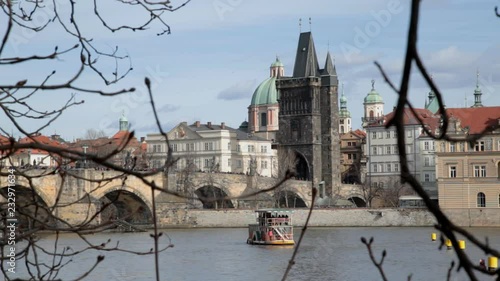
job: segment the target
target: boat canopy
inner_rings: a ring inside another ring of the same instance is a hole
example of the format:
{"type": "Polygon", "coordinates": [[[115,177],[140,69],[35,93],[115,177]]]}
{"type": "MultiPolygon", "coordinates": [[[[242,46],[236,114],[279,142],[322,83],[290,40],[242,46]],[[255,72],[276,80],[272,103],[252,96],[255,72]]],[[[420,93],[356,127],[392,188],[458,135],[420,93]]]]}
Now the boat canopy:
{"type": "Polygon", "coordinates": [[[271,208],[267,209],[260,209],[255,211],[255,212],[260,213],[293,213],[294,211],[289,209],[271,208]]]}

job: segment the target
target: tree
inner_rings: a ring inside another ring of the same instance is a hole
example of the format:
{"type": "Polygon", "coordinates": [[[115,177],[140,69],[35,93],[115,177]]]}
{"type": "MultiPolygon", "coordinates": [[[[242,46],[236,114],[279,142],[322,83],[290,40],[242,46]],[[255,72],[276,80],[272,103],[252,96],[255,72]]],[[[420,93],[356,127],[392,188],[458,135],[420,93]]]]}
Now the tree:
{"type": "Polygon", "coordinates": [[[412,193],[411,188],[403,184],[399,181],[399,177],[390,177],[385,184],[386,185],[382,191],[380,197],[381,201],[381,205],[385,207],[395,208],[399,206],[399,198],[404,195],[408,195],[412,193]]]}
{"type": "MultiPolygon", "coordinates": [[[[411,172],[407,158],[404,123],[403,119],[406,106],[410,108],[416,116],[413,106],[409,100],[409,86],[411,75],[418,72],[410,69],[415,65],[419,74],[421,74],[434,93],[439,105],[438,113],[442,120],[438,132],[431,132],[421,118],[417,117],[424,133],[433,139],[439,140],[458,141],[448,131],[450,120],[445,108],[443,97],[437,86],[429,74],[421,57],[417,44],[420,6],[421,0],[412,0],[406,52],[400,85],[397,87],[378,62],[374,62],[387,83],[398,95],[398,99],[393,118],[385,123],[386,128],[395,126],[397,134],[398,150],[401,167],[401,180],[410,185],[416,194],[423,199],[426,207],[435,217],[437,221],[436,228],[442,234],[441,245],[444,245],[444,237],[450,239],[453,248],[458,258],[458,270],[463,269],[470,280],[478,280],[477,273],[492,275],[498,275],[498,271],[490,272],[476,264],[466,252],[461,250],[459,246],[457,235],[466,237],[472,244],[480,249],[486,254],[490,254],[494,256],[500,256],[500,252],[490,246],[486,238],[486,243],[477,238],[468,231],[452,222],[432,200],[416,177],[411,172]]],[[[384,250],[381,260],[377,261],[374,257],[372,247],[373,239],[367,240],[364,236],[361,240],[367,247],[371,260],[379,271],[383,280],[387,280],[383,267],[383,262],[386,255],[384,250]]],[[[486,134],[500,128],[499,124],[483,128],[481,133],[467,136],[466,141],[472,144],[486,134]]],[[[453,261],[448,271],[448,280],[450,280],[452,271],[455,266],[453,261]]],[[[495,9],[496,16],[500,16],[496,7],[495,9]]]]}
{"type": "MultiPolygon", "coordinates": [[[[16,239],[27,243],[17,245],[17,263],[26,265],[33,280],[53,280],[71,258],[59,255],[63,252],[43,249],[33,237],[39,230],[48,229],[56,232],[65,231],[79,234],[97,231],[94,226],[100,213],[112,209],[118,195],[101,205],[98,212],[94,212],[92,195],[86,194],[72,202],[59,203],[62,186],[54,187],[60,190],[58,197],[54,198],[55,204],[49,206],[42,204],[34,190],[33,179],[55,174],[59,176],[62,183],[69,180],[94,181],[66,167],[66,163],[85,162],[119,172],[124,185],[128,176],[135,176],[144,180],[154,190],[168,191],[147,180],[152,173],[140,173],[135,171],[136,159],[126,151],[127,144],[134,138],[134,132],[125,137],[119,145],[111,147],[104,145],[106,151],[86,147],[55,146],[36,140],[34,137],[64,115],[69,108],[76,107],[84,102],[76,96],[97,95],[111,97],[133,92],[136,88],[120,89],[120,83],[133,69],[127,54],[118,47],[108,50],[103,49],[98,41],[93,39],[92,29],[87,28],[88,22],[99,23],[101,27],[100,33],[112,33],[141,31],[157,28],[156,35],[170,34],[170,28],[165,19],[165,12],[173,12],[187,4],[191,0],[186,0],[178,6],[171,5],[170,1],[115,1],[104,3],[96,2],[54,1],[22,1],[0,0],[0,8],[3,13],[0,35],[0,66],[4,72],[11,72],[15,78],[10,82],[0,83],[0,109],[5,118],[23,136],[33,141],[20,143],[1,124],[0,134],[7,136],[7,140],[0,143],[1,161],[10,168],[1,170],[1,177],[14,177],[19,180],[27,179],[31,186],[22,188],[16,210],[21,218],[16,239]],[[47,152],[55,159],[59,159],[57,166],[49,170],[23,169],[15,165],[14,158],[23,149],[34,149],[47,152]],[[18,48],[13,52],[7,51],[8,47],[16,47],[27,42],[33,35],[46,36],[56,30],[62,30],[50,49],[32,54],[24,48],[18,48]],[[58,207],[71,205],[77,203],[88,204],[88,211],[79,225],[70,225],[65,220],[53,215],[58,207]],[[37,104],[37,96],[43,97],[50,93],[58,93],[58,98],[54,100],[54,107],[48,110],[37,104]],[[52,263],[47,264],[28,254],[41,250],[53,256],[52,263]],[[106,86],[101,88],[83,81],[84,75],[94,75],[100,78],[106,86]],[[110,18],[118,7],[134,15],[134,21],[126,17],[110,18]],[[29,130],[25,127],[25,120],[39,121],[36,128],[29,130]],[[70,72],[58,74],[56,65],[67,64],[70,72]],[[121,155],[130,156],[120,166],[113,158],[122,158],[121,155]],[[33,69],[37,68],[46,74],[42,77],[33,69]]],[[[1,212],[0,223],[3,234],[0,243],[0,259],[2,275],[9,281],[12,276],[4,265],[8,257],[6,229],[9,204],[4,199],[11,195],[13,187],[0,187],[3,196],[0,205],[1,212]]],[[[154,231],[152,235],[154,244],[155,265],[158,269],[158,253],[163,250],[158,243],[160,235],[156,226],[156,211],[153,210],[154,231]]],[[[146,77],[145,81],[157,125],[161,129],[155,109],[150,80],[146,77]]],[[[101,246],[89,244],[89,248],[113,250],[121,250],[104,242],[101,246]]],[[[101,131],[89,130],[86,135],[89,139],[97,139],[104,136],[101,131]]],[[[85,277],[105,257],[97,256],[94,266],[90,266],[81,278],[85,277]]],[[[112,179],[103,176],[98,182],[101,187],[112,179]]],[[[164,166],[170,166],[173,158],[169,157],[164,166]]],[[[155,274],[159,281],[159,273],[157,268],[155,274]]]]}
{"type": "Polygon", "coordinates": [[[372,207],[372,202],[373,204],[374,199],[379,198],[382,194],[384,190],[384,186],[376,182],[366,182],[360,185],[362,193],[363,199],[365,200],[367,208],[368,207],[372,207]]]}
{"type": "Polygon", "coordinates": [[[88,129],[85,134],[84,139],[87,140],[93,140],[101,138],[107,138],[107,137],[106,133],[102,130],[90,129],[88,129]]]}

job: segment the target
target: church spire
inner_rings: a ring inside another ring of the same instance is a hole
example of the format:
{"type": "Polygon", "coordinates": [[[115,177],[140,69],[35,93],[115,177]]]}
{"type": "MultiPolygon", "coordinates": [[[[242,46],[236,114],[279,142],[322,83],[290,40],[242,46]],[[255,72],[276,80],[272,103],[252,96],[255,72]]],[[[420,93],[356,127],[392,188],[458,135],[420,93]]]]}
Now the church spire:
{"type": "Polygon", "coordinates": [[[476,77],[477,75],[476,83],[476,87],[474,91],[474,105],[471,107],[483,107],[481,99],[482,93],[482,92],[479,85],[479,70],[477,70],[477,72],[476,77]]]}
{"type": "Polygon", "coordinates": [[[293,78],[300,78],[313,76],[317,77],[319,71],[317,58],[314,43],[311,32],[305,32],[300,34],[298,46],[296,56],[293,74],[293,78]]]}
{"type": "Polygon", "coordinates": [[[323,75],[337,75],[335,67],[332,61],[332,59],[329,51],[328,50],[326,59],[325,64],[325,66],[323,71],[323,75]]]}

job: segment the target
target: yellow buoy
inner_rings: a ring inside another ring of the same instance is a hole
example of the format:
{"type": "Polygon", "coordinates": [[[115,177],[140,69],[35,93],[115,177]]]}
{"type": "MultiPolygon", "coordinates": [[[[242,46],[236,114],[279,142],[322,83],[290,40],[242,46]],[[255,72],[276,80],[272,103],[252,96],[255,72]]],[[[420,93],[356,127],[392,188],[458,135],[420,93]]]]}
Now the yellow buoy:
{"type": "Polygon", "coordinates": [[[464,240],[460,240],[458,241],[459,243],[459,248],[463,250],[466,248],[466,245],[464,240]]]}
{"type": "Polygon", "coordinates": [[[431,235],[431,239],[432,241],[436,241],[437,237],[437,234],[436,233],[432,233],[431,235]]]}
{"type": "Polygon", "coordinates": [[[498,258],[494,256],[490,256],[489,258],[488,256],[488,270],[491,271],[496,271],[498,267],[498,258]]]}
{"type": "Polygon", "coordinates": [[[448,249],[452,249],[452,243],[450,239],[446,239],[445,244],[446,245],[448,249]]]}

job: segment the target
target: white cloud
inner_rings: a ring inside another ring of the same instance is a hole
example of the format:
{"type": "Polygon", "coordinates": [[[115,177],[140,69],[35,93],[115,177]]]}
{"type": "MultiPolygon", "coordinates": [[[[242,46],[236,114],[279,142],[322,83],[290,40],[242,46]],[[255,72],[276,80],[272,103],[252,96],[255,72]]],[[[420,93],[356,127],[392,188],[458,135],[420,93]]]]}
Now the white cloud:
{"type": "Polygon", "coordinates": [[[217,98],[223,100],[228,100],[249,99],[255,89],[256,80],[255,79],[251,80],[241,81],[223,90],[218,94],[217,98]]]}

